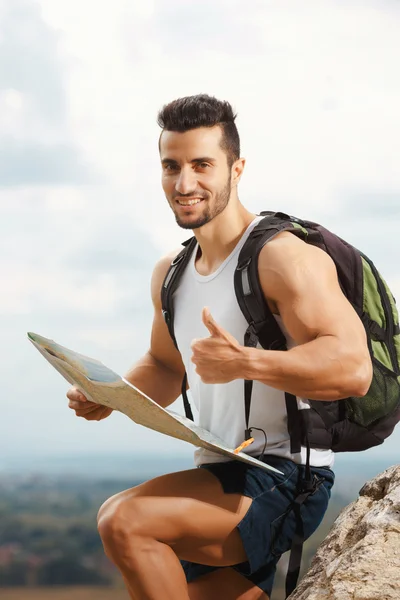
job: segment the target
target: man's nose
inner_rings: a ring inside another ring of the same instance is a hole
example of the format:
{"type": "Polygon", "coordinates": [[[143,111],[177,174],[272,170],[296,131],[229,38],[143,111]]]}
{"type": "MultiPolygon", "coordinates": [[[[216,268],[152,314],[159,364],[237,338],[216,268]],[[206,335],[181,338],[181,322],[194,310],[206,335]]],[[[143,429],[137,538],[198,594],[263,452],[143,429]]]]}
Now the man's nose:
{"type": "Polygon", "coordinates": [[[183,195],[187,195],[193,192],[196,188],[196,177],[191,168],[186,169],[182,168],[179,174],[178,178],[176,182],[176,188],[177,192],[183,195]]]}

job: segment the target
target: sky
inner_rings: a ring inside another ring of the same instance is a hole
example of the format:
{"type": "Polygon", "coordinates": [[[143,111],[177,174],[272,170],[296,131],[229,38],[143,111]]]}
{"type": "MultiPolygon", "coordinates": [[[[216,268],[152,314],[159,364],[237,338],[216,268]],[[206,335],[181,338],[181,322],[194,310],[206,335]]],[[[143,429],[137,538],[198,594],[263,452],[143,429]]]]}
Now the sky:
{"type": "MultiPolygon", "coordinates": [[[[86,0],[0,0],[0,266],[2,289],[0,296],[1,376],[0,462],[17,455],[79,456],[101,452],[193,454],[191,446],[139,427],[119,413],[98,424],[78,419],[67,406],[67,384],[26,340],[30,330],[98,360],[121,374],[147,350],[152,316],[149,287],[152,268],[157,259],[189,236],[176,225],[161,188],[156,113],[169,100],[204,92],[231,102],[235,108],[246,170],[239,188],[240,199],[251,211],[280,210],[322,223],[370,255],[399,298],[400,152],[400,3],[395,0],[252,0],[225,0],[190,3],[185,0],[113,0],[112,4],[86,0]]],[[[398,455],[400,428],[382,447],[364,453],[364,458],[398,455]]],[[[171,408],[182,413],[179,400],[171,408]]]]}

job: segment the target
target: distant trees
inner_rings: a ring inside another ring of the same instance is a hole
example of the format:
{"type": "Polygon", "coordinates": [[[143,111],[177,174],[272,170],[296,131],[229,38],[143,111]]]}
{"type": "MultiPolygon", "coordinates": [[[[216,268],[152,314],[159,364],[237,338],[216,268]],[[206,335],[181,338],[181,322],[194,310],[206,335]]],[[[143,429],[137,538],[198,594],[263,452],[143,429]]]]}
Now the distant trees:
{"type": "Polygon", "coordinates": [[[38,579],[37,584],[42,586],[59,585],[72,585],[110,584],[111,580],[94,568],[87,567],[79,556],[71,556],[65,555],[50,561],[43,565],[38,572],[38,579]]]}
{"type": "Polygon", "coordinates": [[[0,481],[0,587],[13,586],[96,585],[112,585],[117,572],[105,556],[96,525],[96,515],[99,507],[106,498],[125,488],[132,486],[132,482],[120,482],[88,481],[70,477],[56,480],[42,478],[0,481]]]}

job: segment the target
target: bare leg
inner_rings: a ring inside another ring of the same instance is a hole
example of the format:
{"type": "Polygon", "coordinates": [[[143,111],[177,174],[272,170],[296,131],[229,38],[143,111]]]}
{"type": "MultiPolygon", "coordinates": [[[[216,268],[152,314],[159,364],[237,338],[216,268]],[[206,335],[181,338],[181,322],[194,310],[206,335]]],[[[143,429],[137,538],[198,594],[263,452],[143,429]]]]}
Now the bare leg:
{"type": "Polygon", "coordinates": [[[150,538],[135,538],[135,551],[130,558],[125,556],[123,560],[114,560],[121,571],[127,584],[127,588],[132,600],[154,600],[158,599],[173,600],[190,600],[186,578],[178,558],[172,549],[167,545],[150,538]]]}
{"type": "Polygon", "coordinates": [[[200,577],[196,580],[188,585],[189,594],[190,600],[269,600],[269,597],[263,591],[233,569],[227,568],[209,573],[200,577]]]}
{"type": "MultiPolygon", "coordinates": [[[[229,568],[220,569],[200,577],[188,585],[189,600],[269,600],[269,596],[247,579],[234,570],[229,568]]],[[[140,600],[139,597],[135,597],[132,590],[129,589],[129,582],[125,580],[126,587],[132,599],[136,600],[140,600]]]]}
{"type": "Polygon", "coordinates": [[[108,500],[99,511],[99,530],[106,553],[121,571],[128,585],[128,589],[132,599],[149,600],[189,600],[188,586],[179,558],[213,566],[228,566],[243,562],[247,558],[236,526],[246,513],[252,502],[250,498],[232,494],[224,494],[219,480],[202,468],[163,476],[121,493],[108,500]]]}
{"type": "Polygon", "coordinates": [[[131,600],[139,600],[139,597],[135,595],[134,594],[133,589],[130,587],[129,582],[126,578],[122,575],[125,585],[127,591],[131,600]]]}

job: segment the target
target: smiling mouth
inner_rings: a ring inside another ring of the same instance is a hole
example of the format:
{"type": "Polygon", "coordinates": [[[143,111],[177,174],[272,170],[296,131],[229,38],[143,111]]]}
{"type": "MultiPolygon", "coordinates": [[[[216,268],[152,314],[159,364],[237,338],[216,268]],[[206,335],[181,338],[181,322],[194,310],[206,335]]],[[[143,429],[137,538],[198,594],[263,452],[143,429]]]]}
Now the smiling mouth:
{"type": "Polygon", "coordinates": [[[197,198],[193,199],[189,199],[191,200],[184,199],[186,200],[180,199],[178,199],[177,202],[180,206],[192,206],[197,204],[203,201],[203,199],[201,198],[197,198]]]}

